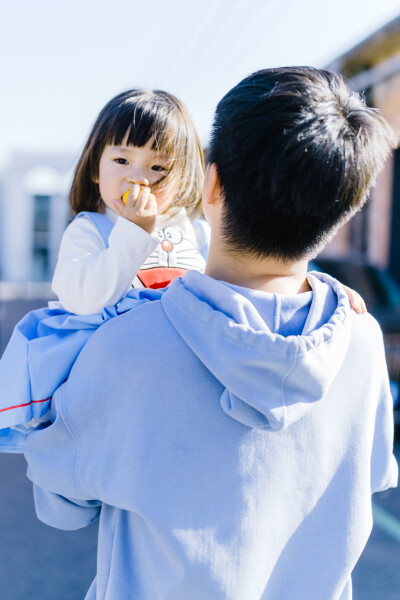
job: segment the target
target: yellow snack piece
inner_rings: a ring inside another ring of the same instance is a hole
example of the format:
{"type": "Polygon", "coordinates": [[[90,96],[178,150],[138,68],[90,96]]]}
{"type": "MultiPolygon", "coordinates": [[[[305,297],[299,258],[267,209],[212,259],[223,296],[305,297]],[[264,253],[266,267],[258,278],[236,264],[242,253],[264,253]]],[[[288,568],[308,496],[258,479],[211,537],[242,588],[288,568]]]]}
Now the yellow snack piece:
{"type": "Polygon", "coordinates": [[[123,196],[122,200],[124,205],[126,205],[127,199],[130,193],[132,188],[129,188],[123,195],[123,196]]]}

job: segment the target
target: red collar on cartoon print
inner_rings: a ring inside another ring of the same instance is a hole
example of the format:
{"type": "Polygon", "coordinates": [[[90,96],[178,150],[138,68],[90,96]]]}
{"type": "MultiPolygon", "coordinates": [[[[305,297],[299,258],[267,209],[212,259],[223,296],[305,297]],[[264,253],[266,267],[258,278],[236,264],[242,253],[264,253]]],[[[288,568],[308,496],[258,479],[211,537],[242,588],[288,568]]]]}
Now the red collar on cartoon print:
{"type": "Polygon", "coordinates": [[[136,275],[144,287],[156,289],[165,287],[177,277],[183,276],[189,270],[204,271],[205,264],[205,260],[198,250],[195,242],[191,239],[178,227],[170,225],[156,231],[160,243],[154,251],[147,259],[136,275]]]}

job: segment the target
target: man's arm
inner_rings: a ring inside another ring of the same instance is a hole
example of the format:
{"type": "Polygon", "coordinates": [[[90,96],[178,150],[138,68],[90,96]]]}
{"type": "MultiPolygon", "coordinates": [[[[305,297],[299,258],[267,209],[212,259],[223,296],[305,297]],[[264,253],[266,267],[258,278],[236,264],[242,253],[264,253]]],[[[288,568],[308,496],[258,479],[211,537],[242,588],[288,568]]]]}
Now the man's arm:
{"type": "Polygon", "coordinates": [[[378,349],[380,359],[381,383],[379,399],[377,405],[375,419],[371,460],[371,489],[372,493],[383,491],[389,488],[397,486],[398,480],[398,466],[393,453],[394,426],[393,423],[393,399],[390,390],[390,386],[389,379],[385,357],[385,353],[382,333],[379,331],[378,349]]]}
{"type": "MultiPolygon", "coordinates": [[[[118,505],[119,471],[116,467],[120,460],[123,449],[121,440],[131,438],[133,428],[132,419],[132,357],[138,356],[143,349],[143,341],[140,334],[137,340],[132,332],[136,332],[139,322],[143,327],[142,306],[105,323],[92,336],[82,350],[69,375],[68,379],[54,394],[51,405],[50,426],[29,433],[25,448],[25,456],[28,463],[28,476],[35,485],[47,494],[35,492],[39,519],[62,528],[79,527],[91,523],[99,512],[100,503],[118,505]]],[[[136,465],[135,458],[131,450],[129,458],[136,465]]]]}
{"type": "Polygon", "coordinates": [[[39,519],[48,525],[65,530],[75,530],[86,526],[99,519],[101,502],[95,499],[86,499],[87,494],[81,489],[77,473],[77,445],[63,419],[60,395],[58,391],[53,399],[52,412],[53,423],[48,427],[34,431],[28,437],[25,449],[25,456],[28,463],[27,477],[33,482],[34,497],[36,513],[39,519]]]}
{"type": "MultiPolygon", "coordinates": [[[[45,490],[33,484],[33,489],[36,514],[39,520],[48,525],[63,530],[76,530],[87,526],[96,521],[100,515],[101,502],[93,500],[89,501],[69,499],[54,493],[45,490]]],[[[28,470],[28,477],[30,476],[28,470]]]]}
{"type": "Polygon", "coordinates": [[[389,389],[382,391],[377,409],[372,451],[371,466],[371,489],[372,493],[383,491],[389,488],[397,487],[398,481],[398,466],[395,458],[393,454],[393,400],[389,389]]]}

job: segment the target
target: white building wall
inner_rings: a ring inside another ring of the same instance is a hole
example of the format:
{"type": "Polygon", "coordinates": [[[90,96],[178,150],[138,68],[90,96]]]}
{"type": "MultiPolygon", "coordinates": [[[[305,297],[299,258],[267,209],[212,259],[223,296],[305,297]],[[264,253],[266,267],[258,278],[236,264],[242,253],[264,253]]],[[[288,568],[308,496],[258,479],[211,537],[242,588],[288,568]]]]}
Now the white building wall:
{"type": "Polygon", "coordinates": [[[2,175],[3,182],[1,204],[0,243],[0,276],[3,281],[18,282],[32,281],[34,277],[33,261],[34,257],[34,195],[43,195],[50,196],[50,224],[48,238],[49,260],[50,267],[47,279],[51,279],[57,256],[58,248],[62,234],[68,222],[69,211],[67,196],[75,159],[70,155],[55,155],[15,154],[12,159],[10,166],[2,175]]]}
{"type": "Polygon", "coordinates": [[[31,267],[30,260],[31,235],[30,226],[32,218],[32,207],[29,197],[23,187],[24,171],[18,160],[13,161],[4,179],[2,206],[2,215],[3,219],[1,224],[2,256],[1,274],[3,280],[18,281],[24,281],[31,267]]]}

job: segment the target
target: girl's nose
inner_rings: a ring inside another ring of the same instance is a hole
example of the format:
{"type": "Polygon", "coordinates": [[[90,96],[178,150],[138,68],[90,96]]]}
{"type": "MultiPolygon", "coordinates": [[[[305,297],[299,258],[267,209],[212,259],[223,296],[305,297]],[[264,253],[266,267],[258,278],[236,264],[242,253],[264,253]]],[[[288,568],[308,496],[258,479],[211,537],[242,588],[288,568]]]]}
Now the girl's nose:
{"type": "Polygon", "coordinates": [[[140,174],[141,173],[134,174],[132,173],[128,178],[128,183],[134,184],[135,183],[145,186],[149,186],[150,183],[148,179],[140,174]]]}

